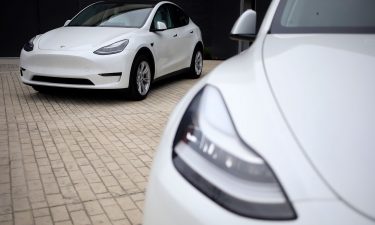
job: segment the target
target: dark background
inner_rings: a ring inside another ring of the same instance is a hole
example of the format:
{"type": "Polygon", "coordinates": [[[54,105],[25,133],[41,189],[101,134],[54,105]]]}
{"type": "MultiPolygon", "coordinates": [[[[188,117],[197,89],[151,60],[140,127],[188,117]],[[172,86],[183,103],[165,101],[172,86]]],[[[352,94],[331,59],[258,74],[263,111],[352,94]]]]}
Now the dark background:
{"type": "MultiPolygon", "coordinates": [[[[55,28],[63,26],[66,20],[70,19],[82,9],[88,5],[98,0],[7,0],[0,16],[0,45],[0,57],[18,57],[23,46],[29,39],[38,34],[40,34],[55,28]]],[[[241,0],[224,1],[210,0],[171,0],[175,3],[182,7],[197,25],[201,28],[204,42],[206,49],[206,53],[214,59],[224,59],[232,56],[238,52],[238,43],[229,39],[229,33],[234,23],[241,13],[241,0]]],[[[255,9],[260,17],[262,18],[271,0],[247,0],[245,5],[255,9]]],[[[160,2],[155,0],[142,0],[142,3],[155,3],[160,2]]],[[[124,2],[129,2],[129,0],[124,0],[124,2]]]]}

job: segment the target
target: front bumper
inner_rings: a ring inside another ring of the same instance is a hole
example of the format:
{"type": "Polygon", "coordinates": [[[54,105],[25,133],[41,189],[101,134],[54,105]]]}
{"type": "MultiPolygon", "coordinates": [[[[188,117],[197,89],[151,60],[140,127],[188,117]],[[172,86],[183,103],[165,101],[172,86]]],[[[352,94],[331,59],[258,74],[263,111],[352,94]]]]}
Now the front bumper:
{"type": "Polygon", "coordinates": [[[129,79],[132,63],[135,56],[135,52],[125,50],[121,53],[110,55],[97,55],[91,52],[71,51],[56,51],[40,50],[36,50],[29,52],[22,50],[20,60],[21,74],[20,78],[22,82],[28,85],[48,86],[55,87],[73,88],[96,89],[120,89],[129,87],[129,79]]]}
{"type": "Polygon", "coordinates": [[[339,200],[314,200],[294,202],[292,203],[297,213],[298,219],[289,221],[276,221],[252,219],[240,216],[226,210],[211,200],[196,189],[183,178],[174,167],[172,163],[167,163],[163,161],[163,165],[158,164],[154,166],[147,191],[147,196],[145,204],[144,225],[172,225],[176,224],[183,225],[207,225],[234,224],[238,225],[261,224],[274,224],[278,222],[285,224],[295,224],[348,225],[359,224],[364,225],[375,224],[354,211],[339,200]]]}

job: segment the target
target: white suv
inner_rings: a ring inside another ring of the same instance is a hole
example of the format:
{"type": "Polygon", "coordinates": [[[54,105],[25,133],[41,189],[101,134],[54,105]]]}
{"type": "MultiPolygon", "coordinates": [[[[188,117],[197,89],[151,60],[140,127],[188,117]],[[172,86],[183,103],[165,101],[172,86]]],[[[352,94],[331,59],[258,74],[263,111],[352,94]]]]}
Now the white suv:
{"type": "Polygon", "coordinates": [[[138,100],[145,99],[154,80],[165,78],[169,75],[189,70],[191,78],[199,78],[202,72],[203,64],[203,43],[200,29],[184,12],[181,8],[170,2],[163,1],[154,5],[148,4],[129,4],[118,1],[100,1],[85,8],[72,19],[67,21],[64,26],[36,36],[26,43],[20,55],[21,77],[22,82],[33,87],[37,91],[45,91],[55,87],[90,89],[125,89],[129,97],[138,100]]]}
{"type": "MultiPolygon", "coordinates": [[[[279,222],[283,224],[297,224],[362,225],[375,223],[375,121],[375,23],[375,0],[273,0],[251,48],[223,63],[189,92],[176,108],[170,119],[155,158],[149,183],[145,205],[144,225],[165,225],[274,224],[279,222]]],[[[232,30],[232,36],[241,39],[255,38],[256,24],[256,12],[249,10],[242,15],[232,30]]]]}

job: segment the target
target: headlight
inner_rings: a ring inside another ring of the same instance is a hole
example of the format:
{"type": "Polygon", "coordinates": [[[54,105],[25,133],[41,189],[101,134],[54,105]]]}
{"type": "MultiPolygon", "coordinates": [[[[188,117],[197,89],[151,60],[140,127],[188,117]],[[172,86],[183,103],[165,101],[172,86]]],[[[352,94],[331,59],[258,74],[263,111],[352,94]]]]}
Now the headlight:
{"type": "Polygon", "coordinates": [[[36,36],[32,38],[24,45],[23,49],[28,52],[32,51],[34,47],[34,43],[33,43],[35,39],[37,36],[36,36]]]}
{"type": "Polygon", "coordinates": [[[103,47],[95,51],[94,53],[100,55],[106,55],[118,53],[123,51],[129,42],[128,40],[122,40],[109,45],[103,47]]]}
{"type": "Polygon", "coordinates": [[[275,220],[289,220],[297,218],[295,212],[275,175],[263,158],[241,140],[237,133],[220,92],[212,86],[207,86],[198,93],[188,108],[179,126],[173,145],[173,162],[178,171],[196,188],[218,204],[227,209],[240,215],[253,218],[275,220]]]}

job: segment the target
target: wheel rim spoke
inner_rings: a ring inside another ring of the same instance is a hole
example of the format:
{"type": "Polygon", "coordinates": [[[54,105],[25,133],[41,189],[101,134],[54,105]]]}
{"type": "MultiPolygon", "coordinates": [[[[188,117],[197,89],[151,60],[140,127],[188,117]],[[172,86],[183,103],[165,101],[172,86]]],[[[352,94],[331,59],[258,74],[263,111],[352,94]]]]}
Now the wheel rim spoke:
{"type": "Polygon", "coordinates": [[[143,73],[145,76],[146,76],[149,71],[149,68],[147,67],[145,67],[143,73]]]}
{"type": "Polygon", "coordinates": [[[139,64],[137,72],[137,87],[139,94],[144,95],[146,95],[149,89],[151,80],[151,73],[149,64],[145,61],[144,61],[139,64]]]}
{"type": "Polygon", "coordinates": [[[142,82],[140,79],[137,83],[139,93],[142,93],[142,82]]]}
{"type": "Polygon", "coordinates": [[[143,73],[145,66],[143,61],[140,65],[140,72],[143,73]]]}
{"type": "Polygon", "coordinates": [[[196,74],[200,74],[202,72],[203,64],[202,56],[200,52],[197,52],[195,59],[195,70],[196,74]]]}
{"type": "Polygon", "coordinates": [[[142,82],[140,86],[141,86],[140,90],[141,88],[141,93],[143,93],[145,89],[143,82],[142,82]]]}

